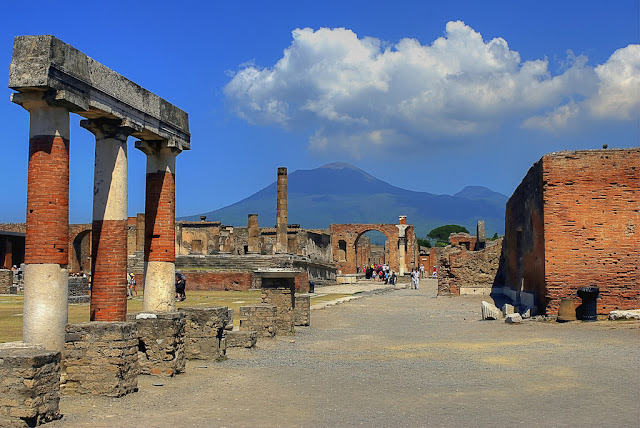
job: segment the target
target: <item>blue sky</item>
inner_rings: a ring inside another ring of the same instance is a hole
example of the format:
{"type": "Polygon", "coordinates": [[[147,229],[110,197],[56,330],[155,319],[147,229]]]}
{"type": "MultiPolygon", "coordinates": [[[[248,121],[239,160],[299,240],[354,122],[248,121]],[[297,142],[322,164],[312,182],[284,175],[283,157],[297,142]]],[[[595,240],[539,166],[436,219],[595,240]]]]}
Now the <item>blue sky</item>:
{"type": "MultiPolygon", "coordinates": [[[[640,81],[639,13],[638,0],[513,2],[509,1],[332,1],[297,1],[73,2],[2,2],[0,52],[6,79],[15,35],[52,34],[189,113],[193,150],[180,154],[177,164],[177,216],[214,210],[246,197],[275,180],[277,166],[287,166],[290,172],[317,167],[330,162],[348,162],[394,185],[418,191],[452,194],[469,185],[482,185],[510,196],[530,166],[548,151],[637,146],[639,141],[640,81]]],[[[8,100],[12,91],[5,86],[0,112],[5,126],[0,174],[4,195],[0,210],[0,222],[21,222],[25,218],[29,114],[8,100]]],[[[91,218],[94,135],[79,127],[80,116],[71,115],[71,222],[89,222],[91,218]]],[[[144,211],[145,158],[129,138],[129,215],[144,211]]]]}

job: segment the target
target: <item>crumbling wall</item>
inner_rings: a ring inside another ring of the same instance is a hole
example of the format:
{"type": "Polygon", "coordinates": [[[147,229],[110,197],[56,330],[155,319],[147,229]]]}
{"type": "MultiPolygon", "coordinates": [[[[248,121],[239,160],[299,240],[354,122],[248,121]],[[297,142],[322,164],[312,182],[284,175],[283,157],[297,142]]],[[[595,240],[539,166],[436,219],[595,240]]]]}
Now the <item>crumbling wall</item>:
{"type": "Polygon", "coordinates": [[[501,239],[487,242],[486,248],[479,251],[467,251],[465,246],[448,246],[443,249],[438,260],[438,295],[483,294],[489,294],[494,286],[498,285],[497,279],[502,248],[502,237],[501,239]]]}

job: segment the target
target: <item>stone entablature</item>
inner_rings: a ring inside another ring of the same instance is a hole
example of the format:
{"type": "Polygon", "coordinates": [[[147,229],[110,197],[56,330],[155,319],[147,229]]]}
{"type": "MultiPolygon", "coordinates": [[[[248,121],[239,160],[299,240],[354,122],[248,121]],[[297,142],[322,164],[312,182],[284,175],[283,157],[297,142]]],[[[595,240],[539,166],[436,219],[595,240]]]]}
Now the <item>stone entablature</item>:
{"type": "MultiPolygon", "coordinates": [[[[187,113],[121,75],[94,60],[73,47],[50,35],[20,36],[15,38],[12,61],[9,67],[9,87],[20,92],[41,91],[51,91],[48,96],[51,103],[62,105],[82,116],[91,119],[102,117],[125,119],[130,126],[137,130],[130,135],[143,140],[168,140],[170,146],[182,150],[190,150],[190,138],[187,113]]],[[[13,94],[17,101],[19,95],[13,94]]]]}

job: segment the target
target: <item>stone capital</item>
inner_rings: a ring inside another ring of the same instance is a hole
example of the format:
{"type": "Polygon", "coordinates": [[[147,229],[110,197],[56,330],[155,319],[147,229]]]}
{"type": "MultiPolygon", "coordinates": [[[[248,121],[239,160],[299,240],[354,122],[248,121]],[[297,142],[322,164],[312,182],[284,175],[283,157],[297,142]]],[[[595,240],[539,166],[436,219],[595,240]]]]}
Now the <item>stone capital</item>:
{"type": "Polygon", "coordinates": [[[170,153],[176,156],[182,152],[179,146],[175,141],[171,140],[139,140],[135,142],[135,148],[140,150],[147,155],[157,155],[170,153]]]}
{"type": "Polygon", "coordinates": [[[88,103],[82,96],[68,90],[58,90],[38,91],[37,90],[21,92],[11,94],[11,102],[20,105],[28,111],[30,111],[35,108],[42,108],[46,106],[57,107],[62,107],[71,112],[80,111],[85,111],[89,108],[88,103]]]}
{"type": "Polygon", "coordinates": [[[96,118],[98,119],[88,119],[80,121],[80,126],[93,133],[96,137],[96,139],[114,139],[124,141],[133,133],[141,131],[141,127],[126,119],[96,118]]]}

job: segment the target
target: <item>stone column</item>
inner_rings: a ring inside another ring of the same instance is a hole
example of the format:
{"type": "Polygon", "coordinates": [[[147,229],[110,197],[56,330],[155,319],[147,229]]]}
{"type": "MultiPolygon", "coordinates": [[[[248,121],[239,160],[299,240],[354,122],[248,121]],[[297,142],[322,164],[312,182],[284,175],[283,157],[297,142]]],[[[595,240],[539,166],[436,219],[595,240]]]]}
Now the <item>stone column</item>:
{"type": "Polygon", "coordinates": [[[128,195],[127,154],[127,138],[135,129],[119,120],[98,118],[91,120],[81,120],[80,125],[94,134],[96,138],[94,174],[92,237],[92,260],[91,264],[92,282],[90,321],[125,321],[127,306],[127,199],[128,195]]]}
{"type": "Polygon", "coordinates": [[[259,242],[259,235],[258,214],[248,214],[248,252],[253,254],[260,253],[259,242]]]}
{"type": "Polygon", "coordinates": [[[39,344],[50,350],[63,351],[65,341],[65,326],[67,322],[68,277],[67,268],[68,261],[69,173],[69,110],[65,107],[50,105],[44,100],[45,92],[13,94],[12,100],[30,112],[29,151],[25,251],[23,329],[23,341],[32,344],[39,344]]]}
{"type": "Polygon", "coordinates": [[[398,238],[398,242],[399,256],[398,255],[399,261],[399,275],[404,275],[406,271],[406,244],[407,242],[406,237],[402,236],[398,238]]]}
{"type": "Polygon", "coordinates": [[[276,231],[276,244],[275,253],[288,253],[287,232],[287,226],[288,222],[287,213],[287,167],[279,167],[277,173],[277,209],[276,216],[277,214],[276,231]]]}
{"type": "Polygon", "coordinates": [[[135,146],[147,154],[146,194],[145,205],[145,237],[144,260],[144,288],[143,311],[148,312],[175,312],[175,160],[180,150],[171,146],[165,141],[138,141],[135,146]]]}

